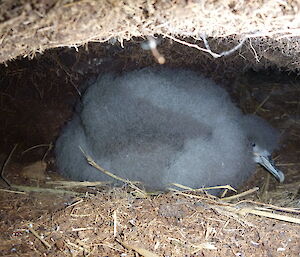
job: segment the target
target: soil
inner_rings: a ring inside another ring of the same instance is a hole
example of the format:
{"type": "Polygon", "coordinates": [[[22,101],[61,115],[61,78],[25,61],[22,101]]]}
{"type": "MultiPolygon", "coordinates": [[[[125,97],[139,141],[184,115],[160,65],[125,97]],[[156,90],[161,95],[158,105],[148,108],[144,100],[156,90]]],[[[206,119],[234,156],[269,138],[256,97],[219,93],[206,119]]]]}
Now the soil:
{"type": "Polygon", "coordinates": [[[235,102],[247,113],[255,113],[265,118],[282,132],[281,148],[273,155],[277,165],[286,175],[286,181],[280,185],[262,169],[258,167],[256,173],[239,192],[256,187],[262,188],[252,194],[228,202],[213,198],[202,192],[189,192],[185,194],[174,192],[144,197],[128,187],[118,188],[93,186],[78,188],[58,188],[48,182],[64,180],[57,173],[52,147],[61,127],[72,116],[72,108],[89,81],[93,81],[99,73],[114,70],[119,72],[149,65],[155,65],[155,60],[150,52],[141,52],[139,45],[129,45],[125,50],[118,46],[90,47],[88,52],[81,48],[78,53],[71,49],[58,49],[49,51],[33,60],[18,60],[1,69],[0,92],[0,120],[3,121],[0,132],[0,161],[3,167],[2,175],[15,188],[8,188],[5,182],[1,182],[0,207],[0,256],[138,256],[138,254],[145,256],[168,256],[300,256],[300,233],[299,224],[250,214],[243,216],[238,211],[248,208],[299,219],[300,197],[300,152],[299,115],[300,79],[295,75],[268,69],[262,72],[230,73],[229,65],[211,62],[203,57],[202,64],[197,63],[198,57],[188,50],[183,54],[183,48],[163,48],[162,52],[169,58],[169,66],[181,66],[185,57],[185,66],[192,69],[197,69],[216,80],[227,88],[235,102]],[[54,191],[43,192],[44,188],[49,188],[54,191]]]}

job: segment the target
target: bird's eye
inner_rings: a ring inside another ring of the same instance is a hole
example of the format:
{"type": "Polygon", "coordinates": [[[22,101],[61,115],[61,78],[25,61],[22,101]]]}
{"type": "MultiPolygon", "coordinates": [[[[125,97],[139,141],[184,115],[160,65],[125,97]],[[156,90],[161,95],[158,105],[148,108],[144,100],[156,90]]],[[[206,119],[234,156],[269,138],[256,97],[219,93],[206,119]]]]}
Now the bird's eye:
{"type": "Polygon", "coordinates": [[[252,147],[255,147],[257,145],[254,143],[252,143],[252,147]]]}

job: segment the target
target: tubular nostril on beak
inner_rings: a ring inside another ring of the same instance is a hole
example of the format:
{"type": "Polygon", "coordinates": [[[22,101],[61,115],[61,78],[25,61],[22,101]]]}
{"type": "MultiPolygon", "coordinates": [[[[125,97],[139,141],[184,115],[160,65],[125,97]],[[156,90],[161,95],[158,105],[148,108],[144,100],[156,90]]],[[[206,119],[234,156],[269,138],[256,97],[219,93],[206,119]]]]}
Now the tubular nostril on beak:
{"type": "Polygon", "coordinates": [[[265,150],[260,149],[259,147],[255,145],[255,147],[253,147],[254,160],[255,162],[260,164],[261,165],[272,175],[281,183],[284,182],[285,178],[285,177],[284,173],[277,168],[274,163],[269,152],[265,150]]]}

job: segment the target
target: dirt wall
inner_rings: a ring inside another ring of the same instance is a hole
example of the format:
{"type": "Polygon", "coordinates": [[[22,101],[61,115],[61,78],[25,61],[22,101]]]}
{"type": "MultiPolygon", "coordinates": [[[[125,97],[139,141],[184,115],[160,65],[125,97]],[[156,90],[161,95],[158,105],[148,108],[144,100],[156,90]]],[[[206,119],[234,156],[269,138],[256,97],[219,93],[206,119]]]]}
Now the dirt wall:
{"type": "MultiPolygon", "coordinates": [[[[219,40],[231,47],[236,46],[240,43],[247,46],[253,57],[252,59],[258,64],[262,58],[270,64],[290,70],[299,70],[300,62],[298,57],[300,53],[300,2],[295,0],[285,1],[233,1],[223,0],[189,1],[185,0],[159,1],[150,0],[104,1],[89,0],[81,1],[60,1],[54,0],[40,1],[32,0],[28,1],[13,0],[0,3],[0,59],[1,63],[20,57],[33,57],[37,52],[42,52],[46,49],[66,46],[75,48],[90,42],[102,42],[107,41],[111,43],[122,42],[139,37],[158,35],[181,44],[190,43],[200,51],[210,52],[206,40],[209,44],[210,39],[219,40]]],[[[219,53],[219,49],[215,48],[215,53],[219,53]]]]}

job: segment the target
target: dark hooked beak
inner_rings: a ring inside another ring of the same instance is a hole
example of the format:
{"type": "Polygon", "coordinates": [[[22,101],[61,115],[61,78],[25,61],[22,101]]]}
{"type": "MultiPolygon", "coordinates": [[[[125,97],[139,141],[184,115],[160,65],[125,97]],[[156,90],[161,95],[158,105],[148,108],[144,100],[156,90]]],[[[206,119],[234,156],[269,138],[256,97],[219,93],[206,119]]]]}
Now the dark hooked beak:
{"type": "Polygon", "coordinates": [[[280,183],[284,181],[285,177],[284,173],[278,169],[276,167],[270,155],[266,155],[259,153],[256,152],[254,153],[255,157],[255,161],[261,165],[271,174],[277,179],[280,183]]]}

